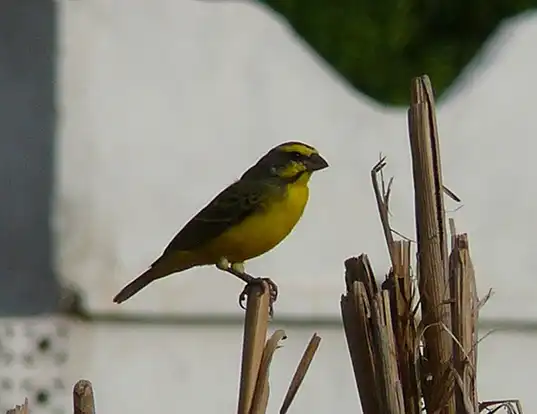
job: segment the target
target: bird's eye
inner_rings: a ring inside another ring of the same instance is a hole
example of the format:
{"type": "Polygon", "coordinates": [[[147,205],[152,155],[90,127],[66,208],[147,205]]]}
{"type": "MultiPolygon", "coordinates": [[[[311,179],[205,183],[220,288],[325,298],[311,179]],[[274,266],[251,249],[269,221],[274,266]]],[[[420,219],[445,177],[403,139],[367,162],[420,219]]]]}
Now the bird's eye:
{"type": "Polygon", "coordinates": [[[300,152],[295,151],[291,153],[291,156],[293,160],[300,160],[304,157],[303,156],[300,152]]]}

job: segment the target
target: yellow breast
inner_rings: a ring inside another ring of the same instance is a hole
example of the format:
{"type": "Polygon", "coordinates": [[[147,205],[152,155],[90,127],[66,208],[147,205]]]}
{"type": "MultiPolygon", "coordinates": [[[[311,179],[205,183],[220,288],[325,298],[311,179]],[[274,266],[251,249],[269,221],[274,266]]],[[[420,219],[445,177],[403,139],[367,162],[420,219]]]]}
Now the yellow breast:
{"type": "Polygon", "coordinates": [[[306,184],[302,185],[298,184],[289,185],[285,195],[268,204],[264,210],[247,218],[240,224],[228,230],[212,242],[203,250],[211,256],[210,261],[216,261],[223,256],[232,262],[241,262],[258,256],[274,248],[290,233],[300,219],[307,203],[309,195],[309,190],[306,184]]]}

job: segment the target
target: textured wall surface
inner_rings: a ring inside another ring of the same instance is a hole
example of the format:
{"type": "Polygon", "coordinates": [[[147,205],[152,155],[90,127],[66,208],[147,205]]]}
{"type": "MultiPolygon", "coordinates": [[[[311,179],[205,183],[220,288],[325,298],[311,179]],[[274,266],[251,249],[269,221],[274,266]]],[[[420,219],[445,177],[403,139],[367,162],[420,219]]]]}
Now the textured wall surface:
{"type": "MultiPolygon", "coordinates": [[[[2,369],[0,376],[0,409],[4,410],[29,398],[33,413],[42,414],[63,414],[72,412],[71,388],[81,378],[92,380],[96,393],[96,404],[99,412],[151,412],[156,404],[169,405],[177,411],[203,413],[234,412],[236,405],[243,328],[239,325],[161,326],[157,324],[86,323],[70,322],[61,318],[0,318],[0,362],[2,369]]],[[[276,353],[271,368],[271,396],[269,412],[277,412],[297,364],[313,332],[317,332],[322,338],[322,342],[293,406],[295,412],[358,412],[357,392],[342,328],[282,326],[275,325],[270,329],[285,328],[288,338],[276,353]]],[[[525,412],[536,412],[537,406],[533,374],[537,368],[537,360],[523,356],[532,355],[537,343],[537,337],[533,334],[497,332],[483,339],[479,346],[479,393],[481,400],[521,398],[525,412]]]]}
{"type": "Polygon", "coordinates": [[[33,414],[64,414],[72,411],[72,406],[71,384],[64,380],[70,381],[69,373],[73,371],[72,366],[78,362],[70,357],[70,332],[71,322],[60,317],[40,316],[42,317],[14,317],[0,318],[0,412],[4,413],[17,404],[22,404],[27,397],[33,414]]]}
{"type": "MultiPolygon", "coordinates": [[[[117,307],[110,300],[122,285],[147,267],[190,216],[274,144],[287,140],[304,140],[317,146],[332,165],[312,180],[310,202],[305,217],[290,238],[273,252],[250,263],[248,269],[255,274],[271,276],[280,284],[281,296],[278,305],[279,315],[338,317],[339,296],[343,286],[342,263],[347,256],[368,252],[380,277],[389,267],[368,173],[382,151],[389,158],[388,174],[395,176],[392,206],[394,228],[405,234],[413,235],[411,172],[404,111],[379,108],[350,89],[293,35],[285,23],[258,5],[242,2],[208,2],[161,0],[150,7],[142,0],[62,2],[60,78],[60,142],[58,148],[58,195],[56,202],[57,265],[61,276],[81,286],[91,311],[191,314],[208,313],[239,313],[234,299],[242,287],[233,279],[210,268],[193,270],[181,276],[159,281],[123,306],[117,307]],[[209,293],[199,285],[201,279],[215,288],[209,293]]],[[[537,127],[532,105],[537,94],[537,55],[532,53],[537,32],[537,16],[531,15],[506,23],[438,110],[446,184],[462,198],[465,205],[454,214],[459,230],[469,232],[481,293],[492,287],[498,292],[483,312],[486,317],[536,320],[534,254],[532,243],[537,197],[535,192],[534,143],[537,127]]],[[[449,200],[448,209],[459,207],[449,200]]]]}
{"type": "Polygon", "coordinates": [[[22,2],[15,0],[3,0],[0,9],[0,192],[2,201],[0,207],[0,315],[31,315],[54,310],[57,300],[57,285],[52,269],[52,248],[50,225],[53,178],[53,155],[56,117],[54,97],[56,53],[56,11],[55,2],[51,0],[33,0],[22,2]]]}
{"type": "MultiPolygon", "coordinates": [[[[98,408],[101,412],[150,412],[155,403],[161,404],[170,403],[177,411],[202,413],[229,412],[236,410],[242,327],[151,327],[132,325],[111,324],[94,326],[89,329],[83,325],[72,328],[72,363],[65,372],[65,380],[72,383],[81,377],[90,378],[95,386],[98,408]],[[94,350],[88,353],[90,347],[94,350]]],[[[359,412],[356,387],[342,329],[317,329],[323,340],[292,408],[297,413],[359,412]]],[[[506,350],[516,349],[520,355],[530,355],[537,345],[537,338],[533,335],[506,333],[495,333],[480,344],[479,357],[479,394],[481,400],[521,398],[525,412],[536,413],[537,403],[532,372],[537,368],[537,360],[516,358],[506,350]],[[508,377],[506,373],[517,373],[508,377]]],[[[301,356],[313,332],[312,328],[287,327],[288,338],[276,353],[271,368],[271,398],[268,412],[277,412],[301,356]]]]}

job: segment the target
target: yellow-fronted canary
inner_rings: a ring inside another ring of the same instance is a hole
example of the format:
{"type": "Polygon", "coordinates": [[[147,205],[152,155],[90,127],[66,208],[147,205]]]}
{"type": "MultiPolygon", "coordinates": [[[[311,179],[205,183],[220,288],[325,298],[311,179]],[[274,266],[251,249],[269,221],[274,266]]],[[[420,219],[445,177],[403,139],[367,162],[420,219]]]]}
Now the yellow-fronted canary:
{"type": "Polygon", "coordinates": [[[290,233],[301,217],[309,197],[308,182],[313,172],[327,168],[328,164],[314,147],[298,142],[286,142],[272,149],[242,175],[240,179],[229,186],[219,194],[183,227],[181,231],[175,236],[158,259],[152,264],[150,268],[122,289],[114,298],[114,302],[119,303],[123,302],[152,282],[168,275],[201,265],[217,265],[220,269],[223,263],[230,263],[234,272],[244,272],[243,262],[266,253],[277,245],[290,233]]]}

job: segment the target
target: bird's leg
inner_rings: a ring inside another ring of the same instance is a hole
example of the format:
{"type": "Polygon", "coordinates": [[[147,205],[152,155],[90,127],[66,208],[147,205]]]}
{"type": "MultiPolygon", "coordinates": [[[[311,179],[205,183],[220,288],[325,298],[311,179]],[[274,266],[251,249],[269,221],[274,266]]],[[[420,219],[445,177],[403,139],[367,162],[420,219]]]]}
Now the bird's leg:
{"type": "Polygon", "coordinates": [[[232,274],[243,281],[248,284],[252,282],[256,278],[244,272],[244,265],[241,263],[230,263],[227,259],[223,257],[216,263],[216,267],[220,270],[224,271],[228,273],[232,274]],[[241,267],[242,264],[242,269],[241,267]]]}
{"type": "Polygon", "coordinates": [[[235,271],[242,274],[245,274],[245,267],[243,262],[236,262],[231,264],[231,268],[235,271]]]}
{"type": "Polygon", "coordinates": [[[270,315],[273,316],[273,303],[277,300],[278,292],[278,286],[269,278],[261,278],[255,277],[245,272],[244,263],[241,262],[231,263],[225,258],[221,258],[216,265],[218,269],[229,273],[237,277],[246,283],[246,286],[239,296],[239,304],[241,308],[245,309],[244,302],[248,291],[248,287],[253,284],[265,282],[268,284],[270,292],[270,315]]]}

